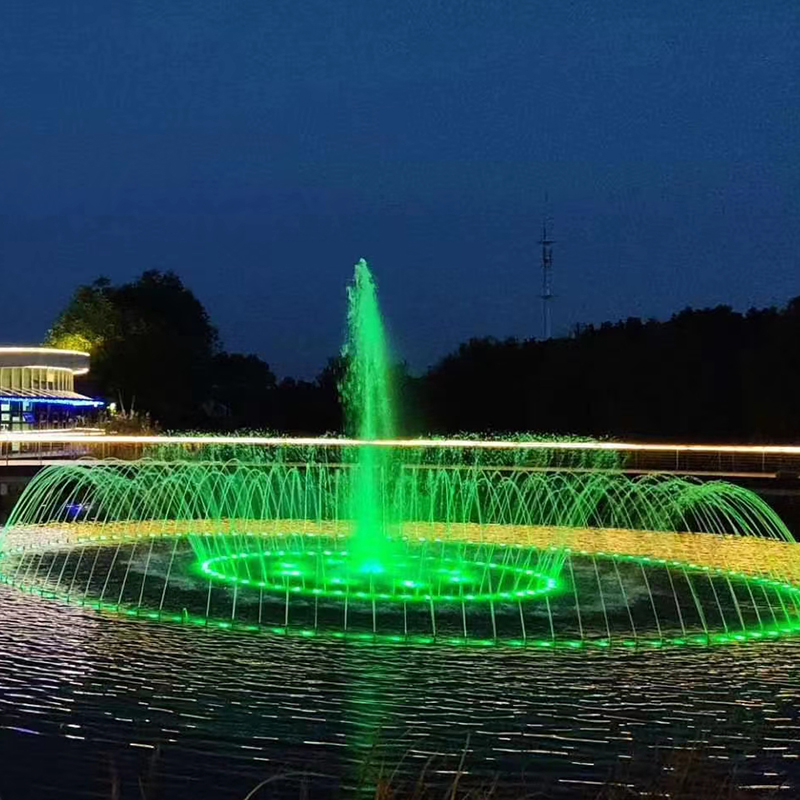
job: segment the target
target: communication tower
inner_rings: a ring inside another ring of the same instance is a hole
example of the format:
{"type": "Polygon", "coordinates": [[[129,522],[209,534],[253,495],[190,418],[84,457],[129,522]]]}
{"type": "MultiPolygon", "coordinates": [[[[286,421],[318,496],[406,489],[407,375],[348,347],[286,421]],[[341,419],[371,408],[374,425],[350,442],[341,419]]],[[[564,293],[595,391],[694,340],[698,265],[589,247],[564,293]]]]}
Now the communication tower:
{"type": "Polygon", "coordinates": [[[541,246],[542,289],[543,339],[548,341],[552,336],[552,324],[551,305],[553,297],[552,286],[552,274],[553,262],[552,247],[555,241],[551,238],[552,222],[548,215],[547,198],[545,196],[545,211],[543,217],[541,238],[538,242],[541,246]]]}

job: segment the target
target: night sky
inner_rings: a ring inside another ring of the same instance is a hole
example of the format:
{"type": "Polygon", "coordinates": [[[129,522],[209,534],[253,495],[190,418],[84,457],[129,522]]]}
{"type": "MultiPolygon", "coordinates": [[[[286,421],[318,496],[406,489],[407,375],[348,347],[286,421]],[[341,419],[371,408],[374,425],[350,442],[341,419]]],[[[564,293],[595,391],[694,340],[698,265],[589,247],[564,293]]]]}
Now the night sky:
{"type": "Polygon", "coordinates": [[[419,371],[471,336],[533,336],[541,332],[538,238],[545,190],[550,194],[556,240],[554,330],[565,335],[573,324],[636,316],[664,318],[686,306],[782,304],[800,292],[800,5],[796,0],[587,1],[305,0],[118,2],[104,0],[5,0],[0,6],[0,246],[3,343],[38,343],[76,285],[102,274],[121,282],[149,268],[174,269],[207,307],[228,349],[259,354],[280,374],[312,377],[337,350],[343,337],[344,287],[357,257],[366,257],[375,269],[396,354],[419,371]]]}

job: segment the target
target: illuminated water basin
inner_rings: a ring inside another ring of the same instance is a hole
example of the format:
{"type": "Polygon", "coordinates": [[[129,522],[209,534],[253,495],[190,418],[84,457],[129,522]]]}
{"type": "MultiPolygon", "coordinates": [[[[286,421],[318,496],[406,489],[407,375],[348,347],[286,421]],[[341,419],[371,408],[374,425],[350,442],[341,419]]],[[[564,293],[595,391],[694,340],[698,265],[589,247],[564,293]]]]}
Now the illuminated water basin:
{"type": "Polygon", "coordinates": [[[555,526],[531,526],[419,523],[408,526],[408,539],[392,541],[392,560],[386,564],[353,560],[348,523],[305,521],[303,534],[291,533],[289,521],[228,520],[224,525],[202,520],[80,523],[14,529],[6,538],[3,579],[27,590],[108,613],[270,634],[418,643],[563,647],[661,646],[730,643],[792,635],[800,628],[800,564],[794,543],[748,537],[615,529],[568,529],[555,526]]]}

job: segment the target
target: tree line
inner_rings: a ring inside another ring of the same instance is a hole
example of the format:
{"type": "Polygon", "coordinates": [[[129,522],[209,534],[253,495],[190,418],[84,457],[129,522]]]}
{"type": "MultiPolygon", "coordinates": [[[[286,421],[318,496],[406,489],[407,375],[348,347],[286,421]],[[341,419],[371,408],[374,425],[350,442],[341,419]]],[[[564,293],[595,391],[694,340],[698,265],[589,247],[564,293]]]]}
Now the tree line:
{"type": "MultiPolygon", "coordinates": [[[[631,318],[621,322],[576,327],[570,336],[547,341],[482,338],[467,341],[420,376],[412,376],[402,363],[395,367],[395,387],[401,435],[448,434],[471,431],[497,434],[528,431],[670,441],[789,441],[800,436],[800,296],[781,308],[752,309],[742,314],[727,306],[698,310],[686,309],[664,322],[631,318]]],[[[337,389],[345,370],[342,356],[333,357],[314,380],[277,379],[267,363],[256,356],[227,352],[201,303],[173,272],[146,271],[136,281],[114,286],[106,278],[78,288],[48,334],[47,345],[90,351],[93,365],[83,389],[124,409],[128,417],[143,416],[165,429],[233,430],[246,428],[309,435],[344,431],[337,389]]]]}

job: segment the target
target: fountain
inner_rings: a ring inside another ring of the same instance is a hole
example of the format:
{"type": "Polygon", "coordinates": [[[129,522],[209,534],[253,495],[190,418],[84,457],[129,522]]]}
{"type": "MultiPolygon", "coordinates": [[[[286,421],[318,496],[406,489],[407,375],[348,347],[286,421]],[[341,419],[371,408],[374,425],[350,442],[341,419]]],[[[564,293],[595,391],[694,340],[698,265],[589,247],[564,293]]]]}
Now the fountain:
{"type": "Polygon", "coordinates": [[[703,483],[673,476],[627,477],[613,462],[587,463],[585,455],[526,448],[523,442],[404,442],[395,438],[387,348],[373,279],[365,261],[360,261],[348,292],[347,374],[341,389],[352,440],[320,440],[313,445],[291,440],[264,449],[210,444],[191,453],[170,447],[152,448],[140,462],[79,462],[48,467],[37,474],[16,505],[0,539],[0,579],[29,591],[118,615],[250,631],[397,642],[558,647],[702,644],[775,637],[800,631],[800,558],[792,535],[770,507],[747,489],[717,481],[703,483]]]}
{"type": "MultiPolygon", "coordinates": [[[[388,351],[374,281],[364,259],[356,263],[353,284],[348,290],[348,339],[343,352],[348,364],[345,380],[340,390],[348,425],[361,441],[370,441],[395,438],[394,419],[391,403],[388,351]]],[[[392,516],[392,506],[386,503],[383,494],[391,467],[390,454],[386,449],[365,446],[357,449],[357,462],[350,494],[350,515],[355,525],[350,549],[355,571],[377,576],[383,574],[396,560],[388,542],[392,516]]]]}

